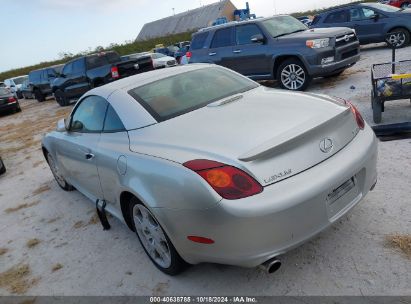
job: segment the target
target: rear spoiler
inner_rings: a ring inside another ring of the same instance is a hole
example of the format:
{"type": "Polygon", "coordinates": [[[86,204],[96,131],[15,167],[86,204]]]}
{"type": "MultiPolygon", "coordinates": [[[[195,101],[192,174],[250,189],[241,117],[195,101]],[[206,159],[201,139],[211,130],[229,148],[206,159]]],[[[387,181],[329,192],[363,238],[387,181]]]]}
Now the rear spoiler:
{"type": "Polygon", "coordinates": [[[297,127],[281,134],[246,152],[238,157],[238,160],[246,162],[254,161],[267,155],[275,153],[279,154],[287,150],[287,146],[315,132],[320,128],[328,127],[328,125],[335,124],[340,120],[344,119],[348,115],[352,115],[350,108],[348,108],[336,116],[335,119],[330,119],[326,121],[321,121],[317,118],[308,120],[303,123],[297,127]],[[313,125],[315,127],[308,127],[313,125]]]}

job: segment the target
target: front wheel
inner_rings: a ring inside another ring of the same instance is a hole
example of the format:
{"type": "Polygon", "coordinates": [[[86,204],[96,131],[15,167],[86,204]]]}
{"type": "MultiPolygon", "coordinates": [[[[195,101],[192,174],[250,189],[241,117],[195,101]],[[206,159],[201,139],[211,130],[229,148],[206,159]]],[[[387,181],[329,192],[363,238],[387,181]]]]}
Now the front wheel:
{"type": "Polygon", "coordinates": [[[74,190],[74,187],[65,180],[59,168],[54,159],[49,152],[48,154],[47,152],[47,161],[51,170],[52,173],[56,181],[61,188],[66,191],[70,191],[74,190]]]}
{"type": "Polygon", "coordinates": [[[129,205],[129,211],[132,217],[132,222],[135,230],[140,242],[142,245],[144,250],[150,259],[159,270],[169,275],[176,275],[183,271],[188,265],[180,256],[163,229],[149,209],[139,202],[136,198],[132,198],[129,205]]]}
{"type": "Polygon", "coordinates": [[[57,102],[60,106],[67,106],[69,105],[69,101],[67,97],[65,95],[63,91],[59,89],[54,94],[55,98],[57,102]]]}
{"type": "Polygon", "coordinates": [[[311,79],[304,65],[300,60],[296,59],[288,59],[283,62],[279,67],[277,73],[277,79],[280,83],[280,86],[284,89],[296,91],[302,91],[306,89],[311,79]]]}

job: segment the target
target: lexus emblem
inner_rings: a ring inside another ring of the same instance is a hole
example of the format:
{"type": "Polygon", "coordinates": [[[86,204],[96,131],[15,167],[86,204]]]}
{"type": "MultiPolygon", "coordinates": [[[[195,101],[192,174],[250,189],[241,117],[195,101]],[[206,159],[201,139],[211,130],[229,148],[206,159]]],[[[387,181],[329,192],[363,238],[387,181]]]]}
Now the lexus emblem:
{"type": "Polygon", "coordinates": [[[321,140],[319,145],[320,149],[323,153],[328,153],[332,150],[334,145],[332,140],[330,138],[326,138],[321,140]]]}

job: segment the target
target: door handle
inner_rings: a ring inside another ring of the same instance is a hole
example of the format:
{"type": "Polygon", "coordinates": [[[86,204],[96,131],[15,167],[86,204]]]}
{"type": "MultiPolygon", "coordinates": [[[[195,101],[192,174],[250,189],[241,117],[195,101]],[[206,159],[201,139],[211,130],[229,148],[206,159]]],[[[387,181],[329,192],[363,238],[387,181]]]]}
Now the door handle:
{"type": "Polygon", "coordinates": [[[233,53],[241,53],[243,51],[241,50],[234,50],[233,53]]]}
{"type": "Polygon", "coordinates": [[[86,159],[89,160],[93,159],[95,156],[94,154],[90,153],[86,153],[85,156],[86,159]]]}
{"type": "Polygon", "coordinates": [[[215,56],[217,54],[215,52],[211,52],[210,51],[209,56],[215,56]]]}

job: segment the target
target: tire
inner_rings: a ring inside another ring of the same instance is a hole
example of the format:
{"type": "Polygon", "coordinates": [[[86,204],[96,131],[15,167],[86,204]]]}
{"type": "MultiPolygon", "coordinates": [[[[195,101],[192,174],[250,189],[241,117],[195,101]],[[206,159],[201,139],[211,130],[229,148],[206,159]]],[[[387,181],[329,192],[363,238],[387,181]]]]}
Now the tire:
{"type": "Polygon", "coordinates": [[[16,112],[21,112],[22,111],[19,103],[18,104],[16,108],[16,112]]]}
{"type": "Polygon", "coordinates": [[[59,105],[63,107],[69,105],[69,101],[62,90],[58,89],[54,94],[56,100],[59,105]]]}
{"type": "Polygon", "coordinates": [[[382,106],[381,102],[376,101],[378,100],[372,99],[372,103],[373,119],[374,123],[380,123],[382,119],[382,106]]]}
{"type": "Polygon", "coordinates": [[[1,158],[0,159],[0,175],[4,174],[6,172],[6,168],[1,158]]]}
{"type": "Polygon", "coordinates": [[[401,6],[402,9],[407,9],[409,5],[409,3],[408,2],[404,2],[401,6]]]}
{"type": "Polygon", "coordinates": [[[310,82],[311,78],[308,73],[304,65],[300,60],[295,58],[291,58],[284,61],[279,67],[277,71],[277,80],[279,81],[281,88],[294,91],[302,91],[306,89],[310,82]]]}
{"type": "Polygon", "coordinates": [[[73,191],[74,189],[74,187],[66,181],[62,175],[59,171],[58,167],[50,153],[47,153],[47,161],[54,177],[57,183],[63,190],[68,191],[73,191]]]}
{"type": "Polygon", "coordinates": [[[42,94],[40,90],[36,89],[34,92],[35,100],[36,98],[38,102],[42,102],[45,101],[45,97],[44,94],[42,94]]]}
{"type": "Polygon", "coordinates": [[[23,95],[21,91],[17,91],[16,94],[18,99],[22,99],[23,97],[23,95]]]}
{"type": "MultiPolygon", "coordinates": [[[[410,32],[407,30],[403,28],[394,28],[388,33],[398,33],[398,35],[400,39],[400,44],[397,44],[396,48],[402,48],[406,46],[410,43],[410,32]]],[[[390,40],[390,37],[388,37],[387,40],[390,40]]],[[[393,38],[395,38],[394,35],[393,38]]]]}
{"type": "Polygon", "coordinates": [[[137,198],[133,197],[129,202],[128,209],[132,225],[143,248],[146,254],[157,268],[164,273],[172,276],[180,273],[186,269],[188,265],[179,255],[167,235],[150,210],[143,205],[137,198]],[[155,244],[159,241],[160,244],[155,244]],[[164,253],[159,253],[160,250],[164,253]]]}

